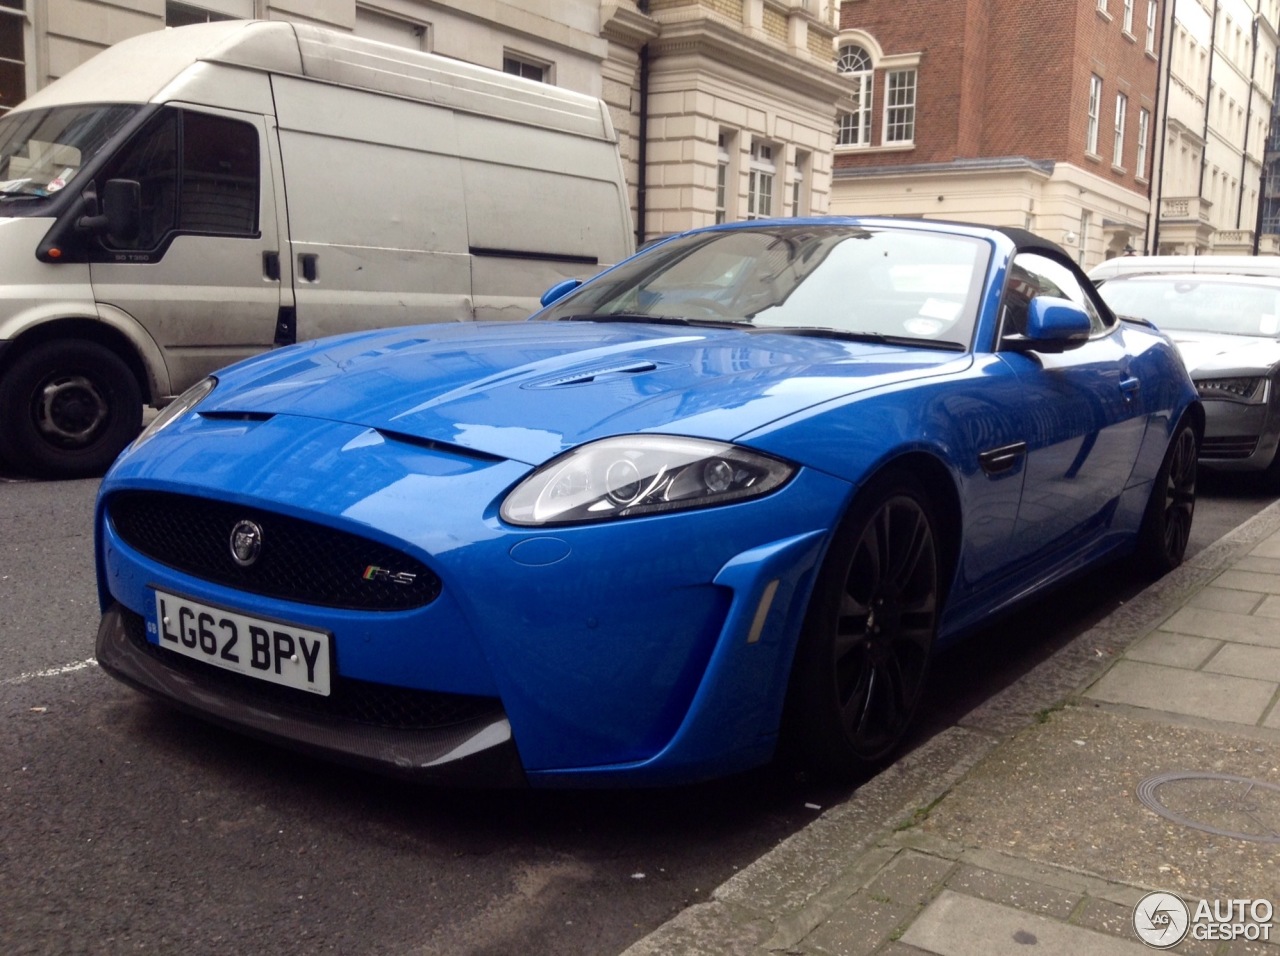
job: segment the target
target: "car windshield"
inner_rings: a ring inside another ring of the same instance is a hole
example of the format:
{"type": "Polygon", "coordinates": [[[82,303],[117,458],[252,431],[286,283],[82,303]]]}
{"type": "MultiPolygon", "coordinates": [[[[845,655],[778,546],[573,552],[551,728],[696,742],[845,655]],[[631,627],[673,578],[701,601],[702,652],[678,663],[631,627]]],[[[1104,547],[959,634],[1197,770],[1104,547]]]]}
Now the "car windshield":
{"type": "Polygon", "coordinates": [[[656,245],[591,282],[537,316],[541,320],[651,321],[698,325],[733,325],[755,329],[962,348],[969,347],[990,249],[978,238],[906,227],[847,224],[773,224],[692,233],[656,245]]]}
{"type": "Polygon", "coordinates": [[[1099,286],[1099,293],[1115,313],[1147,320],[1165,331],[1203,331],[1240,335],[1277,337],[1280,333],[1280,281],[1242,279],[1226,276],[1194,275],[1162,275],[1158,276],[1138,276],[1108,281],[1099,286]]]}
{"type": "Polygon", "coordinates": [[[77,105],[38,110],[17,111],[0,118],[0,202],[45,198],[66,187],[82,167],[93,159],[111,138],[141,107],[130,105],[77,105]]]}

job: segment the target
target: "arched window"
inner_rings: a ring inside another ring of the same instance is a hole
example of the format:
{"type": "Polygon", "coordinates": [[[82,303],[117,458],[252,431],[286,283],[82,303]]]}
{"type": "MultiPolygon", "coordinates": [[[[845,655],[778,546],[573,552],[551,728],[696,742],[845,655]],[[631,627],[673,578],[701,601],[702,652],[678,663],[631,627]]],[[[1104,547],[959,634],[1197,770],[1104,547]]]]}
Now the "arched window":
{"type": "Polygon", "coordinates": [[[837,71],[851,83],[849,108],[841,111],[838,118],[837,146],[870,146],[872,99],[873,62],[866,50],[857,45],[849,44],[840,47],[837,54],[837,71]]]}

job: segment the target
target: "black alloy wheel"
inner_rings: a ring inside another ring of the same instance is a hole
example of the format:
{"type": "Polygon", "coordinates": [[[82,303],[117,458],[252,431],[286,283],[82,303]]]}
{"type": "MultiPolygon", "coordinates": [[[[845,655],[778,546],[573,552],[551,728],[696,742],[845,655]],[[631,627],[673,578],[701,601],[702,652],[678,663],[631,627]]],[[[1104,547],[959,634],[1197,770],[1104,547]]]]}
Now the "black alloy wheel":
{"type": "Polygon", "coordinates": [[[846,781],[875,766],[899,746],[914,716],[926,678],[941,609],[940,568],[935,521],[928,495],[913,477],[895,471],[875,480],[863,493],[842,524],[819,576],[797,653],[790,695],[788,736],[807,764],[825,776],[846,781]]]}
{"type": "Polygon", "coordinates": [[[1137,559],[1142,571],[1158,577],[1181,565],[1189,541],[1195,506],[1199,441],[1196,431],[1190,422],[1185,421],[1180,424],[1171,441],[1164,460],[1155,480],[1139,534],[1137,559]]]}

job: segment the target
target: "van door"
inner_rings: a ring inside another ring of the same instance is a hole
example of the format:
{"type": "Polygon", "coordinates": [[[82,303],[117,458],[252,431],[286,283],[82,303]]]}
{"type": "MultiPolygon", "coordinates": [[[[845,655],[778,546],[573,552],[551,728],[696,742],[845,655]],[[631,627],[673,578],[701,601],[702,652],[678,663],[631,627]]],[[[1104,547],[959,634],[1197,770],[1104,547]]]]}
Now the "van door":
{"type": "Polygon", "coordinates": [[[288,202],[288,232],[292,252],[298,341],[356,329],[441,321],[465,321],[473,318],[465,207],[453,111],[439,106],[275,74],[271,79],[288,202]]]}
{"type": "Polygon", "coordinates": [[[100,315],[111,321],[137,321],[155,341],[166,357],[169,395],[177,394],[209,372],[272,346],[283,306],[292,304],[286,265],[280,261],[280,235],[268,119],[258,114],[167,106],[137,133],[99,177],[99,184],[114,177],[140,182],[142,213],[138,237],[127,241],[105,236],[91,257],[91,280],[100,315]]]}

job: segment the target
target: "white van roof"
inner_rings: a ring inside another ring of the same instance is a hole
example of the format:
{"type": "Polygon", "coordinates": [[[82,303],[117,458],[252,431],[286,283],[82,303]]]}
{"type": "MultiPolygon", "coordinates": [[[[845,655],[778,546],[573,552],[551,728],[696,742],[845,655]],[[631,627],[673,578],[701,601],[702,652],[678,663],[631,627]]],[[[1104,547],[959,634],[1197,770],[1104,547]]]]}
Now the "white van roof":
{"type": "Polygon", "coordinates": [[[1155,256],[1122,256],[1109,259],[1088,271],[1088,277],[1096,282],[1124,275],[1157,274],[1161,273],[1226,274],[1280,277],[1280,257],[1275,256],[1201,255],[1159,255],[1155,256]]]}
{"type": "Polygon", "coordinates": [[[183,99],[183,72],[203,62],[296,76],[438,104],[452,108],[615,142],[613,125],[602,102],[593,97],[456,60],[304,24],[281,21],[239,20],[185,26],[140,34],[109,47],[24,101],[17,109],[22,110],[77,103],[146,103],[183,99]]]}

